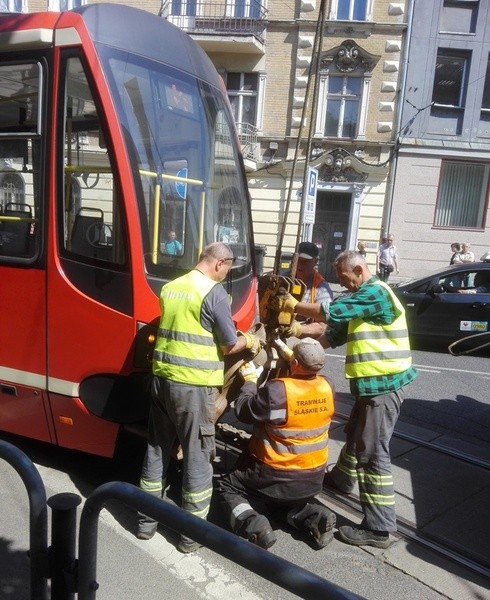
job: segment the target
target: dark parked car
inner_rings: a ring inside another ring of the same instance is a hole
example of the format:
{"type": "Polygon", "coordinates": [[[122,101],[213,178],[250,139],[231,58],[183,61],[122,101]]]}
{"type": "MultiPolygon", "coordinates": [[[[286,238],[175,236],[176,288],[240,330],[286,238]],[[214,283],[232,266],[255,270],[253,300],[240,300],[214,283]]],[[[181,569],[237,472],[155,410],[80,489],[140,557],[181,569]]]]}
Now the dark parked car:
{"type": "Polygon", "coordinates": [[[405,308],[412,347],[436,349],[446,348],[457,339],[478,333],[490,331],[490,262],[478,262],[450,266],[439,270],[430,275],[393,285],[393,289],[405,308]]]}

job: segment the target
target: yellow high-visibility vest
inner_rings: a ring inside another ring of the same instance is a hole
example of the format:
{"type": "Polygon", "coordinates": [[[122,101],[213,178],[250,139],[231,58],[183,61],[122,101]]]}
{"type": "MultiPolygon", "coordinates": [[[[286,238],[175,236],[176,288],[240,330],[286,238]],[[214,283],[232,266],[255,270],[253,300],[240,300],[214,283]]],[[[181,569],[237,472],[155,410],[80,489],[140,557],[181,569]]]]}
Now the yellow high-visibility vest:
{"type": "Polygon", "coordinates": [[[192,270],[187,274],[163,286],[160,295],[160,301],[162,313],[153,358],[153,374],[177,382],[203,386],[218,387],[223,385],[224,371],[224,363],[212,333],[204,328],[201,323],[201,307],[206,296],[217,283],[197,270],[192,270]]]}
{"type": "Polygon", "coordinates": [[[375,324],[369,323],[360,318],[349,321],[346,350],[345,373],[346,378],[354,378],[378,376],[401,373],[409,368],[412,363],[408,332],[404,308],[389,286],[384,282],[376,280],[376,285],[381,285],[387,290],[395,306],[400,312],[399,316],[390,324],[375,324]]]}

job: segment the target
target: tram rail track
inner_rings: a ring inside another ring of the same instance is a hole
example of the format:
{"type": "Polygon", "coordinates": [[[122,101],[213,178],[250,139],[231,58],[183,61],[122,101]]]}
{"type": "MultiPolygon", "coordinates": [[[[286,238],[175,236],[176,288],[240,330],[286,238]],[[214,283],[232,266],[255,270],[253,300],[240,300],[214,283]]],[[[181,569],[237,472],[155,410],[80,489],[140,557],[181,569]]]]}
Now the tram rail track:
{"type": "MultiPolygon", "coordinates": [[[[490,559],[483,559],[467,548],[460,547],[457,543],[452,544],[446,539],[440,539],[419,529],[416,524],[397,516],[397,537],[406,539],[423,547],[437,553],[473,573],[490,578],[490,559]]],[[[418,436],[396,431],[392,437],[409,442],[418,447],[431,450],[449,457],[456,461],[481,468],[490,472],[490,461],[478,456],[454,450],[436,442],[436,440],[430,441],[425,440],[418,436]]],[[[239,429],[227,423],[219,423],[217,428],[220,432],[217,437],[217,443],[226,446],[226,450],[238,454],[245,445],[251,434],[244,429],[239,429]]],[[[359,500],[355,494],[348,494],[338,493],[328,488],[324,488],[321,496],[334,510],[336,506],[356,518],[363,514],[359,500]]],[[[337,421],[347,421],[348,414],[338,411],[335,416],[337,421]]]]}
{"type": "MultiPolygon", "coordinates": [[[[472,465],[481,467],[490,471],[490,460],[467,453],[458,449],[454,449],[439,443],[435,440],[428,441],[419,436],[402,432],[396,429],[392,436],[412,443],[424,448],[435,451],[472,465]]],[[[349,417],[348,414],[338,410],[335,413],[335,418],[347,421],[349,417]]]]}
{"type": "MultiPolygon", "coordinates": [[[[490,563],[483,563],[471,553],[456,547],[450,547],[446,540],[442,542],[419,531],[415,524],[397,517],[397,532],[396,537],[408,540],[438,553],[449,559],[453,562],[466,568],[473,572],[486,577],[490,577],[490,563]]],[[[347,496],[335,493],[334,491],[324,489],[322,495],[323,499],[327,500],[330,508],[341,508],[351,514],[357,516],[362,514],[361,506],[358,498],[354,495],[347,496]]]]}

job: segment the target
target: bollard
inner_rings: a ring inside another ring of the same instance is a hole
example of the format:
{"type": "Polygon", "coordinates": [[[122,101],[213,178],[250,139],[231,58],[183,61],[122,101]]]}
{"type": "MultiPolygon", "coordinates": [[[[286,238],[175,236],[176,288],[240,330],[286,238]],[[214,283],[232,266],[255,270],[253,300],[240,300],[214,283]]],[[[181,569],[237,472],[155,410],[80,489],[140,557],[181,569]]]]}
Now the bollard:
{"type": "Polygon", "coordinates": [[[76,538],[76,509],[81,501],[81,497],[73,493],[60,493],[49,498],[47,502],[52,511],[52,526],[50,556],[51,578],[51,600],[74,600],[76,591],[76,560],[75,556],[76,538]]]}

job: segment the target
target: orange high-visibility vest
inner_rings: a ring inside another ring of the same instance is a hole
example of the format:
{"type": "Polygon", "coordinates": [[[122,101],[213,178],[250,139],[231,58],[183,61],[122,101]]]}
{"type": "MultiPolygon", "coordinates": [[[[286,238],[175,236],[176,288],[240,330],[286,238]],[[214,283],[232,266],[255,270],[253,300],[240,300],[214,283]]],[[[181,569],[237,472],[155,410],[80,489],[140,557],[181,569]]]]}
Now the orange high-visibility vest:
{"type": "Polygon", "coordinates": [[[332,389],[324,377],[317,376],[311,379],[280,378],[275,380],[283,383],[285,399],[284,409],[274,410],[271,419],[283,418],[287,419],[283,425],[264,423],[256,424],[249,445],[249,450],[256,459],[274,468],[281,469],[314,469],[326,464],[328,456],[328,431],[334,411],[334,401],[332,389]]]}

